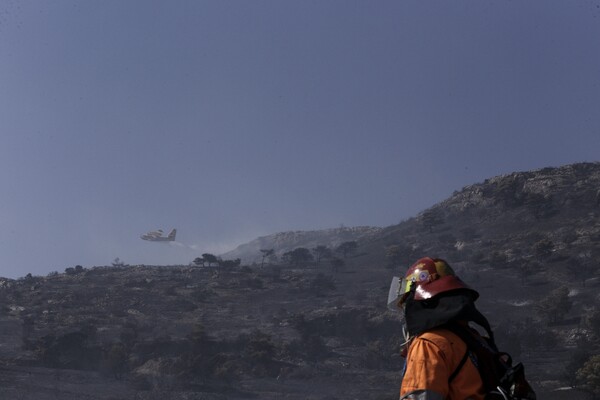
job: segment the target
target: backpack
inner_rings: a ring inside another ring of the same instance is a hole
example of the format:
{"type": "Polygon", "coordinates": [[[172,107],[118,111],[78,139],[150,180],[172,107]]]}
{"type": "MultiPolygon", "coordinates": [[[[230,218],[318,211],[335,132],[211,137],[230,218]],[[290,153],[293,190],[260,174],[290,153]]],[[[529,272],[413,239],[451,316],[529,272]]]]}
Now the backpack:
{"type": "Polygon", "coordinates": [[[483,337],[472,332],[470,328],[454,324],[448,324],[443,327],[460,337],[467,344],[467,352],[456,369],[450,377],[449,382],[456,376],[468,358],[473,361],[481,376],[486,394],[485,400],[536,400],[535,393],[525,378],[523,363],[512,364],[512,359],[509,354],[498,350],[492,338],[483,337]]]}

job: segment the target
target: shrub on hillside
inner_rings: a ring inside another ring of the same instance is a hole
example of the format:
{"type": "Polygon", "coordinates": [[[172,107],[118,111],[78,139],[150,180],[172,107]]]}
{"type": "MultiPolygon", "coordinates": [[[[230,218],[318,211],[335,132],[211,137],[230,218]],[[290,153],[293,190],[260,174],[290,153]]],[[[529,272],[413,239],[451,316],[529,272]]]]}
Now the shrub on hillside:
{"type": "Polygon", "coordinates": [[[298,267],[302,267],[306,266],[310,264],[314,261],[314,257],[312,253],[306,248],[300,247],[285,253],[282,255],[283,261],[294,266],[298,267]]]}
{"type": "Polygon", "coordinates": [[[439,226],[445,222],[444,216],[439,209],[429,209],[425,211],[420,215],[420,221],[422,225],[427,231],[431,233],[435,227],[439,226]]]}
{"type": "Polygon", "coordinates": [[[324,296],[328,292],[336,289],[334,280],[332,276],[325,275],[321,273],[319,273],[311,280],[309,286],[309,290],[318,296],[324,296]]]}
{"type": "Polygon", "coordinates": [[[567,287],[563,286],[552,291],[549,295],[542,299],[534,306],[535,308],[548,324],[555,324],[562,320],[567,314],[571,308],[572,302],[569,297],[569,290],[567,287]]]}
{"type": "Polygon", "coordinates": [[[248,335],[244,334],[239,336],[236,342],[236,346],[241,348],[242,359],[240,364],[245,372],[258,377],[276,377],[279,373],[282,363],[277,360],[280,350],[270,335],[258,330],[257,330],[248,335]]]}
{"type": "Polygon", "coordinates": [[[244,355],[252,361],[261,362],[267,362],[276,357],[276,347],[273,342],[271,336],[260,331],[255,331],[249,336],[245,346],[244,355]]]}
{"type": "Polygon", "coordinates": [[[590,392],[595,398],[600,395],[600,354],[591,356],[577,372],[576,376],[578,380],[588,392],[590,392]]]}
{"type": "Polygon", "coordinates": [[[101,370],[107,375],[113,376],[116,380],[121,380],[126,372],[128,372],[128,366],[127,362],[128,358],[128,353],[125,346],[121,343],[117,343],[112,345],[105,355],[101,366],[101,370]]]}
{"type": "Polygon", "coordinates": [[[496,187],[490,186],[490,191],[489,195],[494,199],[496,203],[510,209],[518,207],[524,203],[525,197],[523,190],[523,182],[516,176],[510,176],[497,182],[496,187]]]}
{"type": "Polygon", "coordinates": [[[551,240],[546,238],[541,240],[537,242],[533,245],[534,254],[542,258],[546,258],[551,255],[554,250],[555,245],[554,244],[551,240]]]}
{"type": "Polygon", "coordinates": [[[582,368],[586,361],[590,358],[589,349],[589,343],[579,343],[576,349],[571,352],[567,363],[563,366],[563,378],[569,386],[574,387],[576,386],[578,382],[577,371],[582,368]]]}
{"type": "Polygon", "coordinates": [[[87,335],[81,332],[71,332],[57,337],[53,335],[47,335],[38,340],[35,351],[44,366],[55,368],[97,370],[102,354],[100,349],[89,345],[87,335]]]}
{"type": "Polygon", "coordinates": [[[239,258],[232,260],[221,260],[219,261],[219,265],[224,268],[234,268],[239,267],[241,263],[241,259],[239,258]]]}
{"type": "Polygon", "coordinates": [[[585,314],[584,321],[585,326],[598,338],[600,338],[600,310],[594,308],[593,310],[589,311],[585,314]]]}

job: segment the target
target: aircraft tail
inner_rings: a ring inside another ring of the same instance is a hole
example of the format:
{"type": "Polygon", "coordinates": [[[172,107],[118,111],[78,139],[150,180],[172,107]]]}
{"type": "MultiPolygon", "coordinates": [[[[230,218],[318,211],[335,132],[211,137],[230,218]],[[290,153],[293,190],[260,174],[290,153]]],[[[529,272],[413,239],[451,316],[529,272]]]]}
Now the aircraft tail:
{"type": "Polygon", "coordinates": [[[172,229],[168,235],[169,236],[167,236],[169,240],[175,240],[176,234],[176,229],[172,229]]]}

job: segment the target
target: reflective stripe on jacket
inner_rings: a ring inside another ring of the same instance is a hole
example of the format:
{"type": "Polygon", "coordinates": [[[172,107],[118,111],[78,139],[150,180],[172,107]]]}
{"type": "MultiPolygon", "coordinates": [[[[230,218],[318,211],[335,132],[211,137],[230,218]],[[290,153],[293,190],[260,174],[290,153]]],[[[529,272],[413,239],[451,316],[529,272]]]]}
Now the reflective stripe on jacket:
{"type": "Polygon", "coordinates": [[[400,400],[483,400],[485,396],[483,385],[479,372],[469,357],[449,384],[449,378],[456,371],[467,351],[467,346],[458,336],[446,329],[433,329],[414,338],[410,345],[406,359],[407,364],[400,391],[400,400]]]}

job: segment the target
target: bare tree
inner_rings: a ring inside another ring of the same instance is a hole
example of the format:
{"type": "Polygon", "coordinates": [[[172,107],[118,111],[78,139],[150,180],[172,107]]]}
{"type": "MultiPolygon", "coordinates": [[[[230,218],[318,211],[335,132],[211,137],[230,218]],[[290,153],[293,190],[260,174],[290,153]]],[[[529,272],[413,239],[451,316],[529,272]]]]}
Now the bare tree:
{"type": "Polygon", "coordinates": [[[331,258],[333,253],[332,253],[331,249],[326,246],[322,245],[318,245],[312,249],[312,251],[315,257],[316,264],[319,265],[320,261],[323,259],[327,258],[331,258]]]}
{"type": "Polygon", "coordinates": [[[265,259],[268,258],[274,254],[274,249],[270,248],[272,249],[260,249],[261,254],[262,252],[261,269],[264,265],[265,259]]]}

